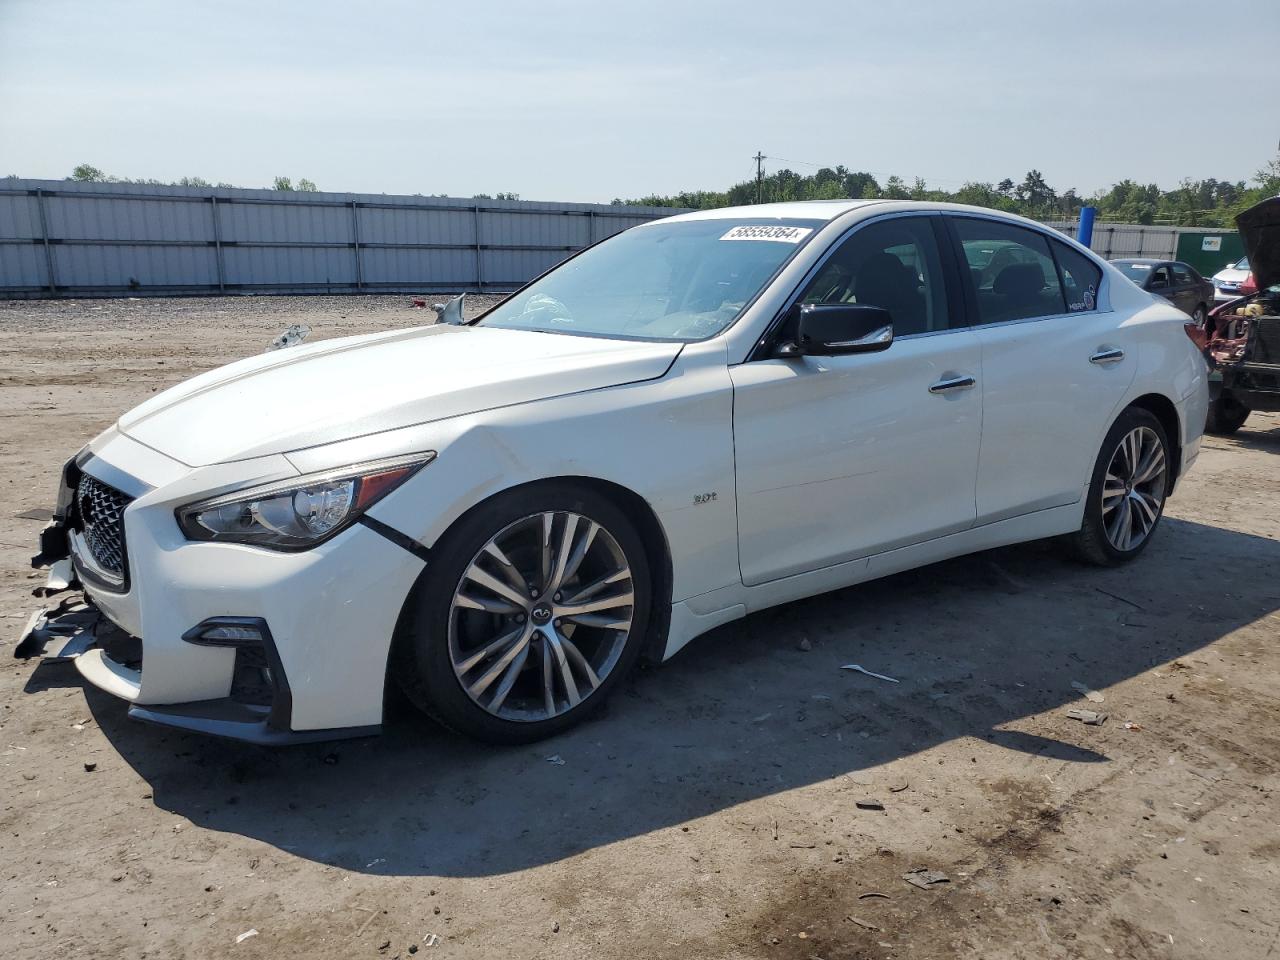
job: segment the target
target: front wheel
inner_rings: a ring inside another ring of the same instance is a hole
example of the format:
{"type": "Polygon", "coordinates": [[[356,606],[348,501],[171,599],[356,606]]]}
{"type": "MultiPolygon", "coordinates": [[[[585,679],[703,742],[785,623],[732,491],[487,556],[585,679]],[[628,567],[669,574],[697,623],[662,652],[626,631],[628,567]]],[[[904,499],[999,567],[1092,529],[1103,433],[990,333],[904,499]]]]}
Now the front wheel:
{"type": "Polygon", "coordinates": [[[612,501],[591,488],[566,485],[536,484],[498,496],[462,519],[440,542],[411,603],[405,631],[397,640],[396,678],[411,700],[446,726],[471,736],[496,743],[530,742],[563,731],[594,712],[636,661],[648,628],[652,584],[643,543],[632,522],[612,501]]]}
{"type": "Polygon", "coordinates": [[[1115,565],[1133,559],[1147,546],[1161,518],[1170,483],[1170,447],[1163,426],[1155,416],[1145,409],[1131,408],[1123,413],[1108,433],[1096,460],[1081,528],[1072,538],[1073,549],[1083,560],[1100,565],[1115,565]]]}

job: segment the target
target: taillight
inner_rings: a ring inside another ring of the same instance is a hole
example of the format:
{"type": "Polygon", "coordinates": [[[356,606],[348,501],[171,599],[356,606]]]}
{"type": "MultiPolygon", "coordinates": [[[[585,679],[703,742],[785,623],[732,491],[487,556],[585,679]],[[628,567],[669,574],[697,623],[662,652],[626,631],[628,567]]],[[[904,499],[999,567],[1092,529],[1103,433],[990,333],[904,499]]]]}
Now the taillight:
{"type": "Polygon", "coordinates": [[[1247,277],[1240,283],[1239,292],[1242,295],[1250,295],[1256,293],[1258,288],[1253,274],[1249,273],[1247,277]]]}

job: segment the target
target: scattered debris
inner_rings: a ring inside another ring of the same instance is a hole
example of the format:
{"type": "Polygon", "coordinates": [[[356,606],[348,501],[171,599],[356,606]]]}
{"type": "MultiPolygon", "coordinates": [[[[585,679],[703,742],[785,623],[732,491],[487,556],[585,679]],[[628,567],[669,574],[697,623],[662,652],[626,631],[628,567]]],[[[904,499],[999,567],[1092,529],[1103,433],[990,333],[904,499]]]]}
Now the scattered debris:
{"type": "Polygon", "coordinates": [[[380,864],[387,863],[386,858],[375,858],[374,860],[366,864],[366,870],[380,864]]]}
{"type": "Polygon", "coordinates": [[[772,830],[772,837],[775,842],[779,839],[779,826],[776,817],[771,820],[772,830]]]}
{"type": "Polygon", "coordinates": [[[252,937],[258,936],[259,932],[254,928],[252,928],[238,935],[235,939],[235,943],[238,944],[252,937]]]}
{"type": "Polygon", "coordinates": [[[862,800],[855,801],[857,809],[876,811],[883,811],[885,808],[882,802],[869,798],[862,800]]]}
{"type": "Polygon", "coordinates": [[[921,867],[910,871],[902,875],[903,880],[921,889],[928,889],[935,885],[950,882],[949,877],[940,871],[932,871],[927,868],[921,867]]]}
{"type": "Polygon", "coordinates": [[[812,649],[812,644],[808,637],[802,637],[797,645],[797,649],[803,652],[810,652],[812,649]]]}
{"type": "Polygon", "coordinates": [[[1078,691],[1088,700],[1095,703],[1100,703],[1104,702],[1104,696],[1100,693],[1084,684],[1078,681],[1071,681],[1072,688],[1078,691]]]}
{"type": "Polygon", "coordinates": [[[851,915],[847,917],[847,919],[857,925],[869,930],[880,932],[883,929],[851,915]]]}
{"type": "Polygon", "coordinates": [[[1084,709],[1070,709],[1065,712],[1067,717],[1078,720],[1088,725],[1102,726],[1109,716],[1106,712],[1101,712],[1084,709]]]}
{"type": "Polygon", "coordinates": [[[899,793],[908,789],[909,784],[905,781],[901,781],[889,787],[891,793],[899,793]]]}
{"type": "Polygon", "coordinates": [[[85,761],[83,765],[85,772],[94,772],[97,766],[96,762],[89,761],[85,761]]]}
{"type": "Polygon", "coordinates": [[[773,715],[771,712],[769,712],[753,718],[752,717],[751,723],[759,723],[763,722],[768,719],[773,715]]]}
{"type": "Polygon", "coordinates": [[[893,683],[900,683],[897,679],[881,674],[873,672],[857,664],[847,664],[840,667],[842,669],[861,673],[874,678],[893,683]]]}
{"type": "Polygon", "coordinates": [[[327,765],[337,765],[339,761],[339,756],[335,753],[328,753],[323,758],[323,763],[327,765]]]}
{"type": "MultiPolygon", "coordinates": [[[[412,300],[411,304],[413,308],[426,308],[427,304],[426,299],[416,298],[412,300]]],[[[443,305],[437,305],[442,309],[443,309],[443,305]]]]}
{"type": "Polygon", "coordinates": [[[268,351],[272,351],[292,347],[302,342],[311,333],[311,328],[304,324],[292,324],[268,344],[268,351]]]}
{"type": "Polygon", "coordinates": [[[565,765],[565,761],[558,755],[552,755],[545,758],[545,761],[556,765],[565,765]]]}
{"type": "Polygon", "coordinates": [[[557,920],[552,924],[551,933],[558,933],[560,930],[560,926],[557,920]]]}
{"type": "Polygon", "coordinates": [[[792,843],[788,846],[793,849],[814,849],[816,845],[813,843],[792,843]]]}
{"type": "Polygon", "coordinates": [[[1095,587],[1096,591],[1113,599],[1131,606],[1139,610],[1145,610],[1143,606],[1125,597],[1108,591],[1101,588],[1095,587]]]}
{"type": "Polygon", "coordinates": [[[871,891],[859,895],[858,899],[861,900],[876,898],[880,898],[888,900],[893,899],[887,894],[876,891],[871,891]]]}
{"type": "Polygon", "coordinates": [[[423,939],[423,943],[428,947],[433,947],[440,943],[441,939],[436,933],[428,933],[423,939]]]}
{"type": "Polygon", "coordinates": [[[359,940],[369,928],[369,926],[374,920],[375,916],[378,916],[378,910],[372,910],[368,917],[367,915],[364,923],[360,924],[360,929],[352,934],[352,940],[359,940]]]}
{"type": "Polygon", "coordinates": [[[1124,723],[1124,728],[1128,730],[1139,731],[1143,729],[1142,725],[1138,723],[1130,721],[1124,723]]]}

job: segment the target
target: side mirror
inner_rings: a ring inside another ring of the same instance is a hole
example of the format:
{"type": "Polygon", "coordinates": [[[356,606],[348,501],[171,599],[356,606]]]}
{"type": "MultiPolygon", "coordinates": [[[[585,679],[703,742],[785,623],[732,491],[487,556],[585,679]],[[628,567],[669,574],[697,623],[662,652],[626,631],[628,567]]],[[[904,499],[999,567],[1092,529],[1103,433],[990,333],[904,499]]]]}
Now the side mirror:
{"type": "Polygon", "coordinates": [[[894,339],[892,319],[888,311],[879,307],[857,304],[805,304],[800,307],[796,342],[785,346],[779,353],[784,356],[829,356],[882,351],[890,347],[894,339]]]}

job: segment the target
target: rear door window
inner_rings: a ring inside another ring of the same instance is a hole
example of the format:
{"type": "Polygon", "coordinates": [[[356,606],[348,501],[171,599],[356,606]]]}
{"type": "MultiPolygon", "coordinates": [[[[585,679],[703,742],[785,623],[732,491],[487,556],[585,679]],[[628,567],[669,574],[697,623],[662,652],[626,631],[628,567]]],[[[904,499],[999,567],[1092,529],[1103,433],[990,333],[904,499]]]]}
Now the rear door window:
{"type": "Polygon", "coordinates": [[[1072,247],[1055,241],[1051,245],[1054,256],[1058,264],[1067,311],[1072,312],[1092,311],[1097,308],[1097,298],[1102,275],[1102,271],[1091,259],[1072,247]]]}
{"type": "Polygon", "coordinates": [[[1190,286],[1196,284],[1196,279],[1189,268],[1183,264],[1177,263],[1173,265],[1173,271],[1176,283],[1180,286],[1190,286]]]}
{"type": "Polygon", "coordinates": [[[1051,255],[1048,240],[1037,232],[1013,225],[977,218],[953,217],[963,258],[962,271],[967,270],[976,299],[979,325],[1050,316],[1067,312],[1057,267],[1051,255]]]}

